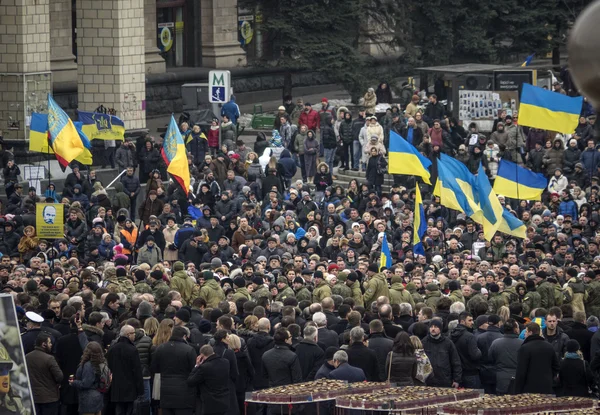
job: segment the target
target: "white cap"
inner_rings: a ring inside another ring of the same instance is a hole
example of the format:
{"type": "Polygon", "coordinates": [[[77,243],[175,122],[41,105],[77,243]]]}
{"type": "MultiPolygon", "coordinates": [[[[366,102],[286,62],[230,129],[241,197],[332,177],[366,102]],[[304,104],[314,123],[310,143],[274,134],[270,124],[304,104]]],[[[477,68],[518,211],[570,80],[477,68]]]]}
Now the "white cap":
{"type": "Polygon", "coordinates": [[[440,255],[435,255],[432,260],[432,261],[437,263],[438,262],[442,262],[443,260],[442,256],[440,255]]]}
{"type": "Polygon", "coordinates": [[[31,321],[36,323],[40,323],[44,322],[44,319],[38,314],[34,312],[30,311],[25,313],[26,317],[26,318],[31,321]]]}

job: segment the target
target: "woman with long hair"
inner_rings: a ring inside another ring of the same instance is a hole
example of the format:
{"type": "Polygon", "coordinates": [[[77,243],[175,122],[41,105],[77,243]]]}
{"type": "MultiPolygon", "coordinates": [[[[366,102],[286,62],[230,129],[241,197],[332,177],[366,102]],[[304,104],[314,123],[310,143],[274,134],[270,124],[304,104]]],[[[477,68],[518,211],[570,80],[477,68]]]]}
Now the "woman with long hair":
{"type": "MultiPolygon", "coordinates": [[[[161,344],[167,343],[171,336],[174,326],[174,320],[166,318],[161,321],[155,334],[152,340],[151,359],[153,358],[156,350],[161,344]]],[[[156,373],[154,376],[152,386],[152,403],[153,413],[158,414],[162,413],[162,409],[159,409],[160,401],[160,386],[161,382],[160,377],[160,373],[156,373]]]]}
{"type": "Polygon", "coordinates": [[[228,338],[228,345],[229,349],[234,351],[238,367],[239,376],[237,377],[236,384],[236,395],[240,412],[239,413],[244,413],[245,392],[252,390],[253,379],[255,374],[255,371],[247,351],[247,348],[242,348],[240,337],[232,333],[228,338]]]}
{"type": "Polygon", "coordinates": [[[104,400],[103,393],[98,390],[102,365],[106,365],[102,346],[96,342],[89,342],[83,352],[80,364],[75,375],[75,379],[69,381],[71,385],[79,391],[79,405],[78,410],[80,414],[91,414],[100,415],[103,409],[104,400]]]}
{"type": "Polygon", "coordinates": [[[415,349],[410,340],[410,336],[404,331],[397,334],[394,340],[392,351],[388,354],[385,367],[388,375],[386,379],[399,385],[397,386],[414,386],[417,372],[417,360],[415,354],[415,349]]]}
{"type": "Polygon", "coordinates": [[[429,359],[427,355],[424,350],[422,343],[419,337],[412,335],[414,336],[410,336],[410,341],[414,348],[415,352],[415,356],[417,360],[417,372],[414,381],[415,386],[424,386],[429,376],[433,373],[433,369],[429,359]]]}
{"type": "Polygon", "coordinates": [[[159,326],[159,322],[155,317],[151,317],[147,319],[146,319],[144,323],[144,328],[143,326],[144,331],[150,338],[154,338],[156,334],[158,331],[159,326]]]}

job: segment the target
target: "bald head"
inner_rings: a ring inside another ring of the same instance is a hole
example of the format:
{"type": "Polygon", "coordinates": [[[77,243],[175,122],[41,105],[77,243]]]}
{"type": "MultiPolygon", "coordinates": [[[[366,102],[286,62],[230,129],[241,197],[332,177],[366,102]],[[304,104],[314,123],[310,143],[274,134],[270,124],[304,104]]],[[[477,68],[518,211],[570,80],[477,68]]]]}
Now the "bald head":
{"type": "Polygon", "coordinates": [[[388,304],[383,304],[379,309],[379,314],[381,318],[390,318],[392,313],[392,309],[390,305],[388,304]]]}
{"type": "Polygon", "coordinates": [[[381,296],[377,298],[377,306],[379,307],[384,304],[389,304],[389,298],[386,296],[381,296]]]}
{"type": "Polygon", "coordinates": [[[262,318],[258,320],[257,327],[258,331],[265,332],[270,332],[271,324],[268,318],[262,318]]]}
{"type": "Polygon", "coordinates": [[[327,297],[323,299],[321,303],[323,309],[329,311],[334,309],[334,302],[332,298],[331,297],[327,297]]]}

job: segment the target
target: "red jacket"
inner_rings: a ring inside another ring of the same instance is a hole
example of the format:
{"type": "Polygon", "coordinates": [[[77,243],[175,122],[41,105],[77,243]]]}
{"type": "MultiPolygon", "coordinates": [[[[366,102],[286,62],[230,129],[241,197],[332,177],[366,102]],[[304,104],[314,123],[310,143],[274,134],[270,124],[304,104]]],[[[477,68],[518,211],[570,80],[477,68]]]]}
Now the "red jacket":
{"type": "Polygon", "coordinates": [[[300,116],[298,121],[298,125],[307,125],[308,129],[314,132],[320,127],[320,117],[317,111],[311,109],[309,112],[303,111],[300,116]]]}
{"type": "Polygon", "coordinates": [[[215,148],[218,147],[219,143],[219,129],[218,127],[215,129],[209,128],[207,134],[207,139],[209,147],[215,148]]]}

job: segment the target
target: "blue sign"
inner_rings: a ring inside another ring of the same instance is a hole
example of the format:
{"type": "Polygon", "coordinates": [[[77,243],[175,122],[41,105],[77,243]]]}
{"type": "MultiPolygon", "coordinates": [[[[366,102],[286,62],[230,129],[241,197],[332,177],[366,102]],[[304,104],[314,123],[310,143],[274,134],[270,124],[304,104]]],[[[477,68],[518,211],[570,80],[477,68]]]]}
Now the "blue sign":
{"type": "Polygon", "coordinates": [[[211,89],[212,102],[225,102],[225,86],[212,86],[211,89]]]}

